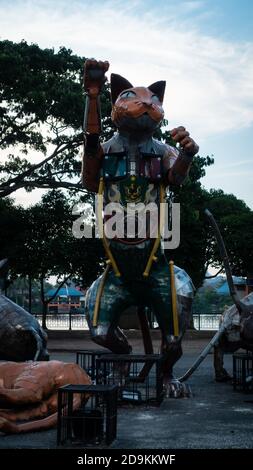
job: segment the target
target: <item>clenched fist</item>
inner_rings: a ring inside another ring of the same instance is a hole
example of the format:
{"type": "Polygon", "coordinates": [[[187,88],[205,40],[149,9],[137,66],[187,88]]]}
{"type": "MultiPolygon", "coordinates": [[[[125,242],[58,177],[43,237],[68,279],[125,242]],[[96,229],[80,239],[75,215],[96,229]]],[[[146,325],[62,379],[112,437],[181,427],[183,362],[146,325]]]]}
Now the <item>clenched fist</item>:
{"type": "Polygon", "coordinates": [[[103,85],[107,79],[105,75],[106,72],[109,68],[109,61],[98,61],[94,59],[87,59],[84,65],[84,88],[87,93],[90,97],[97,97],[100,92],[103,85]]]}
{"type": "Polygon", "coordinates": [[[178,142],[186,154],[193,157],[194,155],[198,153],[199,149],[199,147],[191,137],[188,131],[186,131],[185,127],[181,126],[180,126],[176,128],[175,128],[170,131],[170,134],[174,141],[178,142]]]}

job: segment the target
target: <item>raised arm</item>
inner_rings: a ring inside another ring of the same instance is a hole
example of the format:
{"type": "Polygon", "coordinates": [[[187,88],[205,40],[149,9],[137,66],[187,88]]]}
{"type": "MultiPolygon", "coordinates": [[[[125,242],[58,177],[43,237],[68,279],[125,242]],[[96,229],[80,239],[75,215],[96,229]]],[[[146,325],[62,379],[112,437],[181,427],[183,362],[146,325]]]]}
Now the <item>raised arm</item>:
{"type": "Polygon", "coordinates": [[[173,140],[180,143],[180,148],[179,153],[174,163],[171,167],[168,172],[168,184],[178,185],[182,184],[188,173],[194,156],[198,152],[199,148],[195,141],[191,138],[189,133],[184,127],[180,126],[180,127],[174,129],[170,132],[173,140]]]}
{"type": "Polygon", "coordinates": [[[82,181],[85,188],[90,191],[97,192],[99,180],[99,175],[103,153],[99,140],[99,138],[101,131],[101,121],[100,98],[101,88],[106,80],[105,73],[109,67],[109,62],[96,61],[95,59],[87,59],[84,66],[84,87],[86,94],[86,99],[84,119],[84,152],[82,166],[82,181]]]}

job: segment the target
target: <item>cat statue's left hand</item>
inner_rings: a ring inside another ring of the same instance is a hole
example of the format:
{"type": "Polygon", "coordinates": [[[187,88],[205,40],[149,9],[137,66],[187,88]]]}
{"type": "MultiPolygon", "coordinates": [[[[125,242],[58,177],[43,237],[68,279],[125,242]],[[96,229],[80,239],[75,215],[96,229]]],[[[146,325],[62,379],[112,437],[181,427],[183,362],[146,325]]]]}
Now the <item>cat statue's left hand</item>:
{"type": "Polygon", "coordinates": [[[186,154],[193,157],[194,155],[198,153],[199,149],[199,147],[195,142],[190,136],[189,132],[182,126],[178,126],[180,127],[175,128],[170,131],[170,134],[174,141],[178,142],[186,154]]]}

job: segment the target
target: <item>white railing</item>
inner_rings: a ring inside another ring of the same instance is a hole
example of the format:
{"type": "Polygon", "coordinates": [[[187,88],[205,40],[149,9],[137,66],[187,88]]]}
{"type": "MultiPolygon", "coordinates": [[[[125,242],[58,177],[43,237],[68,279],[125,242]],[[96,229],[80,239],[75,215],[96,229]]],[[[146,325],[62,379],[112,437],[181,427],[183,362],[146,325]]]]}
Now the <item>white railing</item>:
{"type": "Polygon", "coordinates": [[[195,329],[200,330],[210,330],[214,331],[219,329],[219,325],[221,314],[222,313],[204,313],[202,314],[198,313],[194,313],[193,316],[193,321],[195,329]]]}
{"type": "MultiPolygon", "coordinates": [[[[88,330],[88,325],[84,314],[47,314],[46,319],[46,325],[49,330],[88,330]]],[[[42,314],[35,314],[36,319],[39,321],[40,325],[42,325],[42,314]]]]}
{"type": "MultiPolygon", "coordinates": [[[[88,325],[84,314],[47,314],[46,321],[47,328],[50,330],[88,330],[88,325]]],[[[211,330],[213,331],[218,330],[221,313],[194,313],[193,318],[194,326],[196,330],[211,330]]],[[[42,324],[42,314],[35,314],[34,316],[36,317],[40,324],[42,324]]],[[[153,326],[158,327],[158,325],[155,321],[153,326]]]]}

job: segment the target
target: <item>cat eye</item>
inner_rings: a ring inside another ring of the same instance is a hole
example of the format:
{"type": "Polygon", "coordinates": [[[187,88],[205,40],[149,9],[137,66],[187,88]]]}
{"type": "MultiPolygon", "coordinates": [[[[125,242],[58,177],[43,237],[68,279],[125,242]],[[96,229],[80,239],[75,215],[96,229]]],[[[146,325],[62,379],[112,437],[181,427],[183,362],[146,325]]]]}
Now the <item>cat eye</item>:
{"type": "Polygon", "coordinates": [[[160,101],[157,95],[152,95],[152,98],[151,98],[153,102],[158,103],[160,103],[160,101]]]}
{"type": "Polygon", "coordinates": [[[127,91],[123,92],[120,96],[122,98],[132,98],[136,96],[136,93],[132,91],[127,91]]]}

